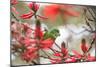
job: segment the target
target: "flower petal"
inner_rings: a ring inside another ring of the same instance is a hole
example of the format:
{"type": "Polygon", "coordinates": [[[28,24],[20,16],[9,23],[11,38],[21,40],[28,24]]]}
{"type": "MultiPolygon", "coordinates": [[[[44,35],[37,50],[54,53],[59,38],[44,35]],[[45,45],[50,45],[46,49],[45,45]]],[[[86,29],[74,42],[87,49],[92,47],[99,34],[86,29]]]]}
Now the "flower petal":
{"type": "Polygon", "coordinates": [[[26,47],[32,45],[30,44],[35,44],[36,42],[36,40],[28,38],[25,38],[24,41],[23,41],[26,47]]]}
{"type": "Polygon", "coordinates": [[[61,56],[63,55],[60,53],[55,53],[54,56],[62,57],[61,56]]]}
{"type": "Polygon", "coordinates": [[[88,55],[87,61],[96,61],[96,58],[97,57],[93,56],[88,55]]]}
{"type": "Polygon", "coordinates": [[[70,59],[66,60],[66,63],[76,62],[76,61],[75,57],[71,57],[70,59]]]}
{"type": "Polygon", "coordinates": [[[19,14],[19,13],[16,9],[15,7],[11,7],[12,12],[16,13],[14,14],[19,14]]]}
{"type": "Polygon", "coordinates": [[[22,19],[29,19],[35,14],[31,11],[28,13],[24,14],[20,16],[22,19]]]}
{"type": "Polygon", "coordinates": [[[58,12],[59,6],[55,4],[53,5],[45,6],[43,11],[43,15],[48,18],[52,20],[55,20],[57,15],[59,11],[58,12]]]}
{"type": "Polygon", "coordinates": [[[11,0],[11,4],[14,5],[15,5],[19,2],[16,0],[11,0]]]}
{"type": "Polygon", "coordinates": [[[30,2],[32,3],[28,3],[30,4],[28,5],[30,9],[34,10],[35,12],[39,9],[39,5],[34,2],[30,2]]]}
{"type": "Polygon", "coordinates": [[[48,48],[52,47],[52,46],[54,42],[51,38],[47,38],[49,39],[43,40],[41,42],[41,48],[47,49],[48,48]]]}
{"type": "Polygon", "coordinates": [[[77,58],[81,58],[83,56],[75,50],[72,50],[72,51],[75,55],[77,58]]]}

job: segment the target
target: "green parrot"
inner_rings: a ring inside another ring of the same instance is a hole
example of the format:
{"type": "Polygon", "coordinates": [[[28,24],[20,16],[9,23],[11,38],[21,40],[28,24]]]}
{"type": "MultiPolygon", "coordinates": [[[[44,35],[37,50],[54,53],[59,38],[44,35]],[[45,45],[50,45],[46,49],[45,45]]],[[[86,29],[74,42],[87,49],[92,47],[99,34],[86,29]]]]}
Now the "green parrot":
{"type": "Polygon", "coordinates": [[[43,38],[44,40],[50,38],[54,40],[59,36],[60,36],[59,30],[57,29],[51,29],[50,31],[46,31],[44,34],[43,38]]]}

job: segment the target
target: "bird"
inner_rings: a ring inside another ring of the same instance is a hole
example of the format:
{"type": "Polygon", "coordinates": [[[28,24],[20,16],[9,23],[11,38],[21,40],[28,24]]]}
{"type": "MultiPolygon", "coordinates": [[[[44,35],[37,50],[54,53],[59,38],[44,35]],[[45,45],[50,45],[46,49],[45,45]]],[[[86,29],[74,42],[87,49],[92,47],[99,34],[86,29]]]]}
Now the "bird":
{"type": "Polygon", "coordinates": [[[44,40],[50,38],[54,40],[59,36],[60,36],[60,33],[58,29],[52,29],[50,30],[45,32],[43,38],[44,40]]]}

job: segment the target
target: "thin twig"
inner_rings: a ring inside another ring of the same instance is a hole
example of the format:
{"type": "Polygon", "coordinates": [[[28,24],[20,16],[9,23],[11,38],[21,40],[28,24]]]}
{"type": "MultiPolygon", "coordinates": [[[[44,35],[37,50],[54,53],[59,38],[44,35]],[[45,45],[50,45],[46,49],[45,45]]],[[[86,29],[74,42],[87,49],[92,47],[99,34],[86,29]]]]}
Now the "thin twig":
{"type": "Polygon", "coordinates": [[[90,30],[83,26],[83,28],[85,28],[84,32],[85,31],[89,31],[87,32],[94,33],[95,31],[96,30],[91,31],[93,30],[90,30]]]}
{"type": "Polygon", "coordinates": [[[91,26],[87,20],[87,18],[86,20],[87,16],[85,17],[86,23],[89,27],[92,31],[93,30],[91,26]]]}
{"type": "Polygon", "coordinates": [[[94,20],[95,18],[90,10],[90,8],[88,6],[87,9],[93,18],[94,20]]]}
{"type": "Polygon", "coordinates": [[[93,39],[91,43],[91,45],[88,50],[87,52],[89,52],[92,48],[93,44],[95,41],[95,39],[93,39]]]}
{"type": "Polygon", "coordinates": [[[59,52],[61,51],[58,51],[52,48],[50,48],[54,53],[59,52]]]}
{"type": "Polygon", "coordinates": [[[20,20],[16,17],[15,16],[11,11],[11,14],[16,20],[17,21],[19,22],[20,20]]]}
{"type": "Polygon", "coordinates": [[[61,49],[59,45],[56,43],[54,44],[60,49],[61,49]]]}
{"type": "Polygon", "coordinates": [[[51,59],[49,57],[41,56],[39,56],[44,58],[47,59],[51,59]]]}
{"type": "Polygon", "coordinates": [[[44,53],[44,54],[48,56],[49,59],[51,57],[42,49],[41,49],[44,53]]]}

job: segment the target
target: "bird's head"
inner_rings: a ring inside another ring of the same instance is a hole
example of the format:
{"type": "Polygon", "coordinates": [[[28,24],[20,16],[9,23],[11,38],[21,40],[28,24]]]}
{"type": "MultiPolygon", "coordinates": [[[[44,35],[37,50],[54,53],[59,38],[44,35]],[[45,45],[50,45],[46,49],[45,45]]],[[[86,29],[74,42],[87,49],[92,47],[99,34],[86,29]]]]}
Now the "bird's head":
{"type": "Polygon", "coordinates": [[[58,37],[56,36],[60,36],[60,33],[58,29],[54,29],[50,31],[52,32],[51,33],[55,36],[58,37]]]}

